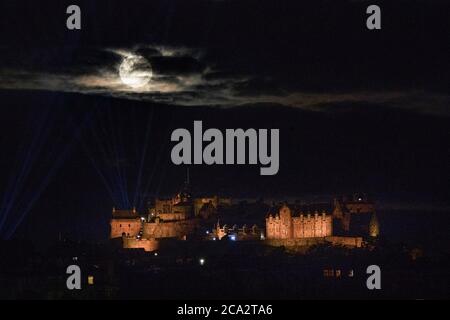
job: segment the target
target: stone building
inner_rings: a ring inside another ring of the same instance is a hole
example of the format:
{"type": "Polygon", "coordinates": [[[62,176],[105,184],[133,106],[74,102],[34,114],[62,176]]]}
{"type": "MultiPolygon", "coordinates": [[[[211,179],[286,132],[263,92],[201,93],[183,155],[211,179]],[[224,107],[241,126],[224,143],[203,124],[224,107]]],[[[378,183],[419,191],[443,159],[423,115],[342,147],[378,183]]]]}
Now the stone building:
{"type": "Polygon", "coordinates": [[[232,201],[217,196],[193,198],[190,193],[188,183],[186,183],[180,192],[173,197],[168,199],[155,199],[154,205],[148,209],[146,216],[140,216],[135,209],[129,210],[117,210],[113,207],[112,218],[110,224],[111,227],[110,238],[122,238],[123,248],[141,248],[147,251],[152,251],[157,249],[159,244],[158,240],[166,238],[171,238],[183,240],[198,233],[202,220],[210,217],[216,214],[219,207],[226,205],[232,201]]]}
{"type": "Polygon", "coordinates": [[[307,206],[285,204],[278,206],[273,206],[266,217],[266,239],[272,244],[289,246],[290,245],[311,245],[321,243],[330,243],[336,245],[354,246],[361,247],[363,239],[379,237],[380,227],[375,211],[375,204],[364,197],[356,195],[354,197],[335,199],[332,208],[326,205],[307,206]]]}
{"type": "Polygon", "coordinates": [[[266,219],[266,235],[267,239],[286,239],[303,238],[326,237],[332,235],[332,216],[323,212],[319,213],[317,210],[312,214],[303,212],[300,208],[293,212],[289,206],[285,204],[280,207],[273,213],[269,213],[266,219]]]}
{"type": "Polygon", "coordinates": [[[136,210],[135,209],[129,210],[116,210],[114,207],[112,210],[112,218],[110,222],[110,226],[111,230],[110,234],[110,238],[118,238],[123,236],[136,237],[139,233],[141,229],[142,222],[136,210]]]}
{"type": "Polygon", "coordinates": [[[334,199],[334,203],[332,213],[334,220],[334,228],[336,234],[349,234],[363,236],[378,237],[379,233],[379,223],[376,214],[374,202],[370,201],[367,197],[360,195],[355,195],[351,197],[343,197],[334,199]]]}

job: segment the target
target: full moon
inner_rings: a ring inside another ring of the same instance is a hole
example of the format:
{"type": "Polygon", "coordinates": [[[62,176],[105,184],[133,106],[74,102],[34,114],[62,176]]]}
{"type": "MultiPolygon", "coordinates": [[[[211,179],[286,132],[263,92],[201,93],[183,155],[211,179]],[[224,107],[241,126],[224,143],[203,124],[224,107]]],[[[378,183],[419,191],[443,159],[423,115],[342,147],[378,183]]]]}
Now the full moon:
{"type": "Polygon", "coordinates": [[[124,58],[120,65],[119,69],[119,73],[121,80],[124,84],[133,88],[140,88],[146,85],[150,80],[152,76],[152,69],[150,64],[144,57],[136,55],[129,55],[124,58]]]}

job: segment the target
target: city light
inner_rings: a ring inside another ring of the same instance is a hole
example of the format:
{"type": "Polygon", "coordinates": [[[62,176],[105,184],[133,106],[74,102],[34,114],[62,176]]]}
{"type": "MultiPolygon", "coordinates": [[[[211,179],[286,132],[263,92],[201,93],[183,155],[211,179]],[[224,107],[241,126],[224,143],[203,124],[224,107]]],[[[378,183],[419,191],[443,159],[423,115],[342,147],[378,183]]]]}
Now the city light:
{"type": "Polygon", "coordinates": [[[230,238],[232,241],[236,241],[236,235],[231,235],[230,238]]]}
{"type": "Polygon", "coordinates": [[[202,267],[205,263],[205,259],[204,258],[200,258],[199,261],[199,262],[202,267]]]}

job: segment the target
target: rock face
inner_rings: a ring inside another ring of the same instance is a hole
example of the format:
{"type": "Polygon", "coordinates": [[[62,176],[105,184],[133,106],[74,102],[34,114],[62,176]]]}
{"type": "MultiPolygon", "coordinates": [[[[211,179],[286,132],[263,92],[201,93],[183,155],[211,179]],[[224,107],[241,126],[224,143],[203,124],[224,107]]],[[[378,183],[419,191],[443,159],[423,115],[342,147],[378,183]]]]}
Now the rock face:
{"type": "Polygon", "coordinates": [[[159,241],[155,239],[137,239],[134,237],[123,237],[123,248],[130,249],[144,249],[144,251],[149,252],[158,250],[159,246],[159,241]]]}

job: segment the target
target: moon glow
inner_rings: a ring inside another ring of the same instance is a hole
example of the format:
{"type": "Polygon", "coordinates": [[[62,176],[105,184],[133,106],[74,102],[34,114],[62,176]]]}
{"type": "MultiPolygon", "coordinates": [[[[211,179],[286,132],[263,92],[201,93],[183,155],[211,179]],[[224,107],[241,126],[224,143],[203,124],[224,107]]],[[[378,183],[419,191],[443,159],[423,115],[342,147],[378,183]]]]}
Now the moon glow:
{"type": "Polygon", "coordinates": [[[136,55],[130,55],[123,58],[119,68],[119,75],[123,83],[128,86],[134,88],[139,88],[143,87],[148,84],[152,77],[152,68],[150,64],[144,57],[136,55]]]}

